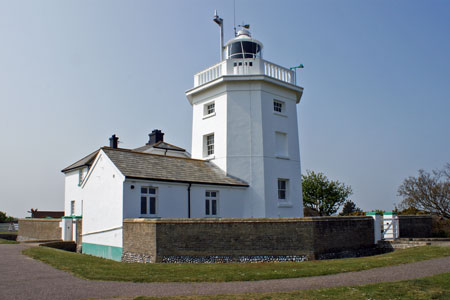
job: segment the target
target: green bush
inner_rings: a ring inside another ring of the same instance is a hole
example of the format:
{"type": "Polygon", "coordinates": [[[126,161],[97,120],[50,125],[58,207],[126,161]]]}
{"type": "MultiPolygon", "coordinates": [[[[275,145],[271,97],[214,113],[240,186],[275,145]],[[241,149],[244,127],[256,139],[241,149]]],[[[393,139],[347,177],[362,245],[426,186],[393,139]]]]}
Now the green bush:
{"type": "Polygon", "coordinates": [[[450,219],[442,218],[444,217],[433,216],[432,231],[432,236],[435,237],[449,238],[450,236],[450,219]]]}

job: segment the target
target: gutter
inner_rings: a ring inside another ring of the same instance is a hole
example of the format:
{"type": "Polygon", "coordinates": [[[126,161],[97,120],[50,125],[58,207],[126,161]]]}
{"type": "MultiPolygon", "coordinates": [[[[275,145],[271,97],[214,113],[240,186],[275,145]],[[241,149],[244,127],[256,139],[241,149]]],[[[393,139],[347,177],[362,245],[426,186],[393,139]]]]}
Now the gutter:
{"type": "Polygon", "coordinates": [[[171,182],[189,184],[200,184],[218,186],[247,187],[249,187],[249,185],[244,183],[240,184],[224,183],[204,182],[196,182],[192,181],[176,180],[166,179],[154,178],[138,177],[130,176],[126,176],[125,175],[126,179],[137,180],[147,180],[154,181],[167,182],[171,182]]]}
{"type": "Polygon", "coordinates": [[[188,218],[191,218],[191,187],[192,183],[189,183],[187,190],[188,194],[188,218]]]}

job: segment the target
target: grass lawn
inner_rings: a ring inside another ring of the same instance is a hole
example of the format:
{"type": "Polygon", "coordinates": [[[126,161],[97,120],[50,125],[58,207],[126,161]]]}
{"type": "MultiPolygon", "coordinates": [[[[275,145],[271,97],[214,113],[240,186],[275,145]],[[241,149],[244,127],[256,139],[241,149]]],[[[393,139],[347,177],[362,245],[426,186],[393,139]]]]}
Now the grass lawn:
{"type": "Polygon", "coordinates": [[[2,239],[0,237],[0,244],[18,244],[18,242],[10,240],[2,239]]]}
{"type": "Polygon", "coordinates": [[[209,299],[222,300],[234,299],[241,300],[264,300],[274,299],[285,300],[297,299],[318,300],[331,300],[346,299],[357,300],[408,299],[420,300],[431,299],[450,299],[450,273],[446,273],[420,279],[389,283],[374,284],[358,286],[311,290],[290,292],[270,293],[230,295],[200,296],[170,297],[159,298],[153,297],[139,297],[134,300],[151,300],[156,299],[179,300],[193,300],[191,299],[205,300],[209,299]]]}
{"type": "Polygon", "coordinates": [[[265,263],[238,263],[216,264],[157,264],[123,263],[91,256],[44,247],[35,247],[24,250],[24,254],[47,263],[56,268],[70,272],[77,276],[86,279],[97,280],[145,282],[197,282],[208,281],[212,282],[229,281],[245,281],[315,276],[364,270],[373,268],[425,260],[445,256],[450,256],[450,247],[424,246],[395,251],[390,253],[368,257],[301,262],[265,263]]]}

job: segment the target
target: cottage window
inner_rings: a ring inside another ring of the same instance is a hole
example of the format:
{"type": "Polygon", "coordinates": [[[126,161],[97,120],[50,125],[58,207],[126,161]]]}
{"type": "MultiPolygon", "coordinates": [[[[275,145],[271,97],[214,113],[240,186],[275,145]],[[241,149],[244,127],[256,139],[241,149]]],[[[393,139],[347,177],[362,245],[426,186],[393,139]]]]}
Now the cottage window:
{"type": "Polygon", "coordinates": [[[287,201],[287,194],[288,180],[286,179],[278,179],[278,200],[281,201],[287,201]]]}
{"type": "Polygon", "coordinates": [[[71,216],[75,215],[75,200],[72,200],[70,204],[70,214],[71,216]]]}
{"type": "Polygon", "coordinates": [[[205,194],[205,215],[208,216],[217,216],[218,214],[218,196],[219,192],[217,191],[206,191],[205,194]]]}
{"type": "Polygon", "coordinates": [[[79,169],[78,174],[78,186],[81,186],[81,184],[83,180],[83,170],[81,169],[79,169]]]}
{"type": "Polygon", "coordinates": [[[156,215],[157,197],[157,188],[153,187],[141,187],[141,215],[156,215]]]}

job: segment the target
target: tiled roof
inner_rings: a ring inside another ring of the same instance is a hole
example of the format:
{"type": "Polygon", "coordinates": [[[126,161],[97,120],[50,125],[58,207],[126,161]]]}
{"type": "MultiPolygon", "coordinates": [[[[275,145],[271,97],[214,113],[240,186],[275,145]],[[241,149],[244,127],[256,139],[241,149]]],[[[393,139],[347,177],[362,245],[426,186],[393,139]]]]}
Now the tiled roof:
{"type": "Polygon", "coordinates": [[[223,171],[213,164],[207,161],[187,158],[160,155],[156,154],[144,153],[126,149],[103,147],[102,149],[124,176],[129,178],[176,182],[197,183],[219,185],[242,186],[248,186],[248,184],[238,179],[226,175],[223,171]]]}
{"type": "Polygon", "coordinates": [[[99,150],[97,150],[83,158],[67,167],[62,170],[61,172],[67,172],[71,170],[76,169],[80,167],[86,166],[90,167],[92,164],[99,150]]]}
{"type": "Polygon", "coordinates": [[[186,150],[180,147],[167,143],[163,141],[160,141],[156,143],[151,145],[149,145],[147,144],[141,147],[134,149],[134,151],[141,152],[143,152],[149,149],[154,148],[164,149],[176,151],[186,151],[186,150]]]}

